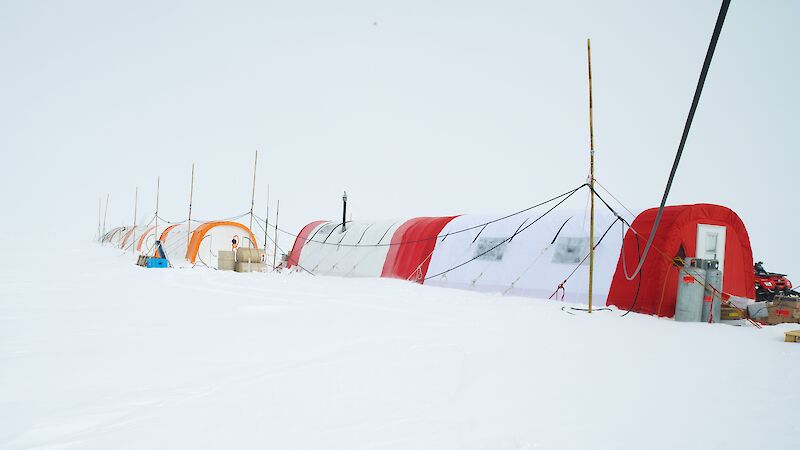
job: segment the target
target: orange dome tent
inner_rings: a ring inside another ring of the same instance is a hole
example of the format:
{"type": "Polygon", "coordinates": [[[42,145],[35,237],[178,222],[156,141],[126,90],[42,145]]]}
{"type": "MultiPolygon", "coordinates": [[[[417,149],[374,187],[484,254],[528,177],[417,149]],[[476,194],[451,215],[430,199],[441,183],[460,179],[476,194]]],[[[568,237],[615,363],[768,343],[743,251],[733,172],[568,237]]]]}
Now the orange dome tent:
{"type": "Polygon", "coordinates": [[[258,248],[257,240],[251,230],[246,226],[238,222],[222,221],[217,221],[200,224],[192,233],[186,253],[186,259],[194,265],[198,262],[211,267],[217,267],[217,253],[221,250],[231,250],[231,242],[234,237],[238,237],[239,246],[258,248]]]}

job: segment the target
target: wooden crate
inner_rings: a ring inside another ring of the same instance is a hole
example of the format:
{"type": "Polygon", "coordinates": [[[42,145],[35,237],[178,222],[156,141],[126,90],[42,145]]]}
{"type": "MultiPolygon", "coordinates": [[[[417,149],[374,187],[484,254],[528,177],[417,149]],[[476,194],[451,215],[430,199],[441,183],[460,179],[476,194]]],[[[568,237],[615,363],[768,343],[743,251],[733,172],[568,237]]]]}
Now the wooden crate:
{"type": "Polygon", "coordinates": [[[736,320],[745,319],[746,315],[744,311],[730,306],[723,305],[721,308],[720,319],[723,320],[736,320]]]}
{"type": "Polygon", "coordinates": [[[795,330],[791,331],[785,332],[785,342],[800,342],[800,330],[795,330]]]}

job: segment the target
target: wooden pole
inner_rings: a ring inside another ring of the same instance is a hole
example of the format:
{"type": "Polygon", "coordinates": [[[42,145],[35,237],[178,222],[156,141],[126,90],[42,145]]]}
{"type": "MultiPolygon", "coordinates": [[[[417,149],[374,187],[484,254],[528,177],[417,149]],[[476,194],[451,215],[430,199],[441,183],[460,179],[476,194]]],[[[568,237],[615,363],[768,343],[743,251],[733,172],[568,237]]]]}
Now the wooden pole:
{"type": "Polygon", "coordinates": [[[273,266],[273,271],[277,264],[276,262],[278,247],[278,226],[279,210],[280,202],[281,201],[277,200],[275,225],[274,238],[273,245],[274,243],[273,266]]]}
{"type": "MultiPolygon", "coordinates": [[[[253,215],[254,203],[254,199],[256,183],[256,172],[257,166],[258,150],[255,151],[254,170],[252,190],[251,200],[250,217],[250,221],[249,228],[252,232],[253,215]]],[[[251,242],[251,247],[255,247],[255,244],[251,242]]]]}
{"type": "MultiPolygon", "coordinates": [[[[132,234],[133,232],[133,241],[131,242],[135,243],[136,241],[136,226],[138,210],[138,185],[135,189],[135,199],[134,212],[133,229],[132,234]]],[[[131,247],[132,250],[135,251],[135,245],[132,244],[131,247]]]]}
{"type": "Polygon", "coordinates": [[[102,198],[98,196],[98,239],[97,237],[98,243],[102,238],[101,230],[102,210],[102,198]]]}
{"type": "Polygon", "coordinates": [[[102,232],[101,241],[104,234],[105,236],[106,230],[106,223],[108,208],[110,194],[107,194],[106,202],[105,205],[105,209],[103,219],[102,232]]]}
{"type": "Polygon", "coordinates": [[[264,251],[265,265],[267,262],[267,250],[268,232],[269,224],[268,226],[269,214],[270,187],[268,183],[267,190],[267,202],[265,219],[264,236],[264,251]]]}
{"type": "Polygon", "coordinates": [[[157,243],[159,239],[158,230],[158,224],[159,204],[160,182],[160,177],[161,176],[157,177],[157,192],[156,199],[155,222],[154,228],[155,232],[155,237],[157,243]]]}
{"type": "Polygon", "coordinates": [[[594,149],[593,128],[592,80],[591,63],[591,54],[590,39],[587,39],[587,53],[588,69],[589,91],[589,115],[590,137],[590,200],[590,211],[590,244],[588,298],[588,312],[592,314],[593,292],[594,247],[594,221],[595,217],[594,192],[594,159],[595,153],[594,149]]]}
{"type": "Polygon", "coordinates": [[[190,192],[189,205],[188,218],[187,241],[187,245],[190,240],[191,236],[191,227],[192,209],[193,195],[194,173],[195,165],[196,164],[192,163],[191,175],[190,192]]]}

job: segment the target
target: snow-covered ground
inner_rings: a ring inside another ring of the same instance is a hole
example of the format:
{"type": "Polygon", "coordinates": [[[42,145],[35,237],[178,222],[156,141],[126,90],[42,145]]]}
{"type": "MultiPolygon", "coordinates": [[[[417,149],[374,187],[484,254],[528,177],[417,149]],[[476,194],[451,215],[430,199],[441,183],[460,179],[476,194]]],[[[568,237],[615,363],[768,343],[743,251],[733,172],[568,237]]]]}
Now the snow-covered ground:
{"type": "Polygon", "coordinates": [[[800,345],[783,343],[783,332],[793,326],[758,328],[684,323],[616,311],[567,314],[559,302],[497,296],[422,286],[394,280],[325,278],[299,274],[240,274],[203,269],[147,270],[134,266],[132,256],[90,244],[51,257],[53,261],[17,265],[7,260],[0,264],[0,448],[7,449],[362,449],[709,449],[798,448],[800,389],[800,345]]]}

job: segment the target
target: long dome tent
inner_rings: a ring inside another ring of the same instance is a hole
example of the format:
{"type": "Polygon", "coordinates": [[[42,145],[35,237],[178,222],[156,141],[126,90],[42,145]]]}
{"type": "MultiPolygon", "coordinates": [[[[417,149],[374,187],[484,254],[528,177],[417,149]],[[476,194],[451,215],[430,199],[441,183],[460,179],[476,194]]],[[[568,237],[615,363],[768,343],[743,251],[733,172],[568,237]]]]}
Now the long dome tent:
{"type": "Polygon", "coordinates": [[[248,227],[238,222],[228,221],[213,221],[199,224],[192,232],[185,255],[186,260],[193,265],[198,264],[213,268],[218,268],[218,251],[223,250],[232,250],[232,240],[236,239],[237,245],[244,247],[258,248],[257,239],[248,227]]]}
{"type": "MultiPolygon", "coordinates": [[[[287,256],[287,266],[315,274],[353,276],[366,276],[410,279],[423,282],[430,262],[441,242],[445,242],[448,236],[465,232],[478,232],[484,224],[472,225],[468,229],[454,230],[442,235],[442,230],[459,215],[437,217],[422,217],[383,221],[352,221],[345,223],[329,221],[316,221],[304,226],[296,237],[293,247],[287,256]]],[[[511,214],[499,217],[491,222],[507,220],[525,213],[546,215],[571,198],[575,210],[585,201],[574,194],[588,185],[584,184],[550,199],[511,214]],[[548,210],[544,206],[554,203],[548,210]]]]}
{"type": "MultiPolygon", "coordinates": [[[[589,247],[588,223],[583,210],[564,210],[540,218],[541,214],[528,213],[518,215],[511,220],[500,220],[498,215],[470,215],[414,218],[395,221],[372,222],[362,221],[347,222],[343,233],[341,223],[321,221],[312,222],[301,230],[289,255],[287,266],[321,275],[366,276],[403,279],[428,285],[547,298],[557,290],[560,284],[574,272],[568,288],[564,288],[564,299],[574,302],[586,302],[588,264],[584,257],[589,247]],[[530,223],[530,230],[521,230],[530,223]]],[[[596,292],[604,303],[621,246],[621,233],[608,233],[595,249],[599,269],[595,273],[596,292]]],[[[617,218],[610,214],[598,215],[597,226],[610,227],[617,218]]]]}

